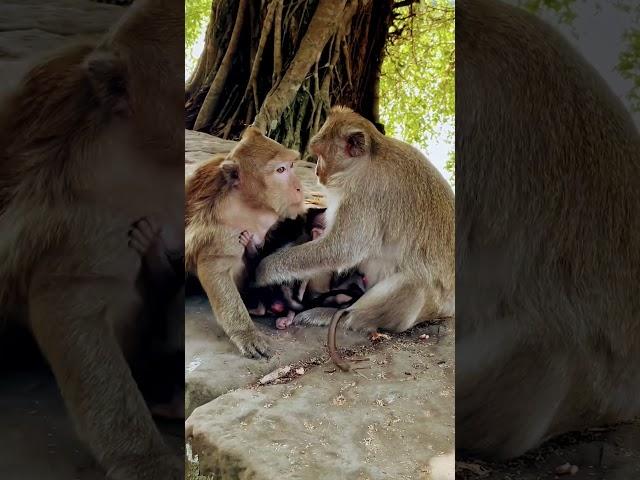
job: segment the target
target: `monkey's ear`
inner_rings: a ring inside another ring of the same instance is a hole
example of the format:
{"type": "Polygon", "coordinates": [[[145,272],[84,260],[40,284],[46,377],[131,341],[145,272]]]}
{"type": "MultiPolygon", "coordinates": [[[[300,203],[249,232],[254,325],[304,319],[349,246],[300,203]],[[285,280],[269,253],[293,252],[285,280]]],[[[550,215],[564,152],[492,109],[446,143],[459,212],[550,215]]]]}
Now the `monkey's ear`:
{"type": "Polygon", "coordinates": [[[83,66],[90,82],[93,90],[101,105],[105,108],[116,114],[127,115],[130,113],[130,107],[127,86],[127,80],[126,67],[123,61],[113,53],[105,50],[98,49],[92,52],[86,59],[83,66]]]}
{"type": "Polygon", "coordinates": [[[240,184],[240,175],[238,165],[230,162],[221,164],[220,168],[223,176],[227,184],[233,188],[237,188],[240,184]]]}
{"type": "Polygon", "coordinates": [[[365,133],[361,131],[356,131],[348,134],[346,138],[346,154],[350,157],[359,157],[365,154],[368,150],[367,139],[365,133]]]}

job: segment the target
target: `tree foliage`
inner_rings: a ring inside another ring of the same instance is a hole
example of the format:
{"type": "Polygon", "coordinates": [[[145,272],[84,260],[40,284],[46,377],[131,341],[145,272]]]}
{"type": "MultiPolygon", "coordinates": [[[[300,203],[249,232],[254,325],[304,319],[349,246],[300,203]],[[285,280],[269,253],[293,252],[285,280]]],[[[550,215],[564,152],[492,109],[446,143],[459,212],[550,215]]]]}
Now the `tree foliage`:
{"type": "Polygon", "coordinates": [[[380,117],[389,133],[424,148],[443,129],[447,129],[451,143],[451,156],[453,152],[453,129],[455,114],[455,13],[451,0],[436,0],[432,2],[425,2],[398,10],[389,36],[380,84],[380,117]]]}
{"type": "Polygon", "coordinates": [[[204,32],[206,28],[206,23],[211,12],[212,0],[185,0],[185,61],[187,70],[191,71],[197,59],[193,57],[191,53],[194,46],[199,38],[204,32]]]}

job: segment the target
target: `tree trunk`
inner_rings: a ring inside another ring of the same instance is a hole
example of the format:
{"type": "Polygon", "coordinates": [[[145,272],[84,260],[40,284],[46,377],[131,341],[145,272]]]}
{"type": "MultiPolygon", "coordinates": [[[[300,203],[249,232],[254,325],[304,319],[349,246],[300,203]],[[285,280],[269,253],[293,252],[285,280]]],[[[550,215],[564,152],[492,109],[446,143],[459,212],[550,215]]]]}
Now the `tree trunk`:
{"type": "Polygon", "coordinates": [[[385,44],[394,18],[393,11],[398,4],[406,5],[407,1],[381,0],[214,0],[203,53],[186,89],[186,128],[205,132],[228,139],[237,139],[248,124],[255,124],[272,138],[305,154],[308,142],[322,124],[331,105],[347,105],[378,124],[378,85],[385,44]]]}

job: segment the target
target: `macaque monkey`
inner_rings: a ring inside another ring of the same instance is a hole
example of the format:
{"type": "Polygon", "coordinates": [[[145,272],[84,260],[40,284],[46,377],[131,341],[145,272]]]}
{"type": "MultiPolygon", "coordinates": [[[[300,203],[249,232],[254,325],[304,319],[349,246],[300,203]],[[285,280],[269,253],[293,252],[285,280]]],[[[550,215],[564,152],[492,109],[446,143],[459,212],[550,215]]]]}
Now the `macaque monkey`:
{"type": "Polygon", "coordinates": [[[196,274],[206,293],[218,323],[243,355],[252,358],[270,357],[271,351],[268,342],[256,329],[239,291],[246,282],[247,273],[244,256],[245,248],[238,240],[242,232],[250,232],[256,245],[261,247],[269,230],[278,222],[288,218],[293,219],[303,212],[303,199],[302,184],[293,171],[294,162],[299,159],[299,154],[266,137],[257,128],[249,127],[243,134],[242,139],[226,157],[215,157],[197,168],[186,184],[185,243],[187,269],[196,274]]]}
{"type": "Polygon", "coordinates": [[[99,45],[74,45],[56,53],[30,70],[0,108],[0,280],[0,312],[2,318],[28,326],[54,374],[76,430],[112,480],[183,480],[185,463],[164,442],[137,387],[126,360],[130,354],[144,302],[135,284],[141,267],[138,254],[127,246],[126,237],[130,224],[145,215],[157,218],[170,249],[182,244],[184,175],[183,79],[183,2],[172,0],[137,0],[99,45]]]}
{"type": "Polygon", "coordinates": [[[495,0],[459,0],[456,5],[456,57],[457,255],[458,309],[456,332],[456,447],[499,460],[518,456],[557,434],[631,419],[640,412],[640,136],[628,112],[599,75],[558,32],[533,15],[495,0]]]}
{"type": "MultiPolygon", "coordinates": [[[[318,238],[307,243],[278,251],[261,261],[256,274],[256,284],[261,285],[279,284],[299,279],[309,279],[320,273],[342,271],[356,267],[367,279],[367,291],[355,303],[342,311],[345,325],[354,330],[373,331],[380,328],[401,332],[420,322],[454,315],[454,198],[452,190],[445,180],[420,152],[405,143],[384,136],[368,121],[348,108],[336,107],[331,112],[322,128],[311,141],[310,148],[318,157],[316,174],[327,192],[326,232],[318,238]]],[[[328,325],[335,310],[319,308],[304,312],[303,323],[328,325]]]]}
{"type": "Polygon", "coordinates": [[[137,350],[133,368],[133,374],[154,416],[173,419],[184,418],[184,300],[184,251],[170,251],[164,241],[161,230],[149,218],[142,218],[134,223],[129,231],[129,246],[138,252],[142,260],[140,279],[142,293],[146,296],[145,303],[146,328],[144,334],[139,336],[141,344],[137,350]]]}

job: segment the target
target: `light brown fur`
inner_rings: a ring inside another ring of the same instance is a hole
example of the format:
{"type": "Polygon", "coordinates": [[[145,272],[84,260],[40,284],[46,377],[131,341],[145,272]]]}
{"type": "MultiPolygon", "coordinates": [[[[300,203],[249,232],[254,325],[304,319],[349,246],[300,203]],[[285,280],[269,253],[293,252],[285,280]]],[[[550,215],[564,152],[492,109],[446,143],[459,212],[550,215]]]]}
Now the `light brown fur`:
{"type": "Polygon", "coordinates": [[[228,156],[215,158],[199,167],[189,179],[186,186],[185,253],[186,268],[197,275],[207,295],[218,323],[243,355],[254,358],[268,357],[271,353],[268,343],[256,329],[238,291],[245,279],[244,247],[239,243],[239,235],[244,231],[251,232],[257,245],[261,245],[267,233],[279,220],[295,217],[303,211],[303,199],[302,186],[290,165],[299,158],[299,153],[287,149],[266,137],[253,127],[249,127],[238,144],[228,156]],[[285,166],[286,172],[278,173],[276,169],[285,166]]]}
{"type": "MultiPolygon", "coordinates": [[[[345,326],[359,330],[387,329],[401,332],[420,322],[454,315],[454,197],[450,186],[422,154],[409,145],[379,133],[371,123],[349,109],[338,107],[333,109],[325,124],[311,142],[311,148],[318,156],[317,175],[327,191],[327,229],[325,234],[316,240],[277,252],[263,260],[257,271],[257,283],[262,285],[288,282],[294,279],[309,279],[323,272],[342,271],[356,267],[367,277],[368,288],[363,297],[346,309],[345,326]]],[[[314,309],[302,314],[298,322],[326,325],[332,318],[327,309],[314,309]]]]}
{"type": "Polygon", "coordinates": [[[458,95],[456,117],[457,191],[457,278],[459,291],[456,336],[456,446],[500,459],[518,456],[556,434],[631,418],[640,413],[640,245],[640,138],[628,113],[595,71],[548,25],[522,10],[489,0],[457,1],[456,76],[458,95]]]}
{"type": "Polygon", "coordinates": [[[183,460],[174,457],[164,443],[131,376],[123,350],[129,345],[142,304],[134,284],[141,264],[136,253],[126,245],[128,225],[141,216],[153,216],[171,232],[170,241],[180,243],[183,156],[182,93],[183,64],[180,37],[183,27],[183,4],[174,0],[138,1],[99,46],[77,46],[58,52],[30,71],[0,111],[0,230],[4,231],[0,247],[0,306],[2,318],[27,323],[51,366],[77,430],[112,479],[174,479],[183,478],[183,460]]]}

